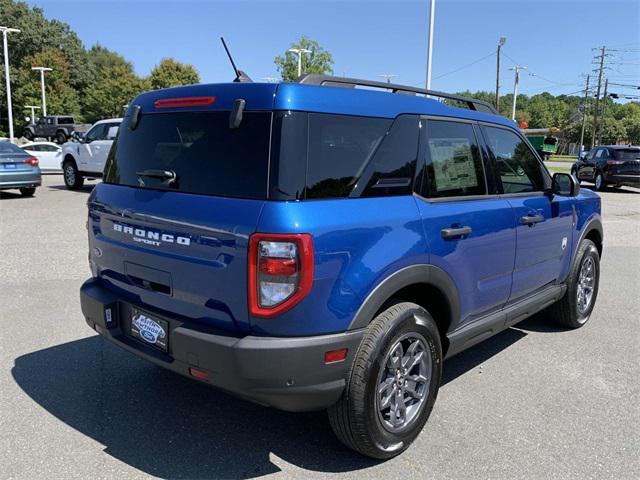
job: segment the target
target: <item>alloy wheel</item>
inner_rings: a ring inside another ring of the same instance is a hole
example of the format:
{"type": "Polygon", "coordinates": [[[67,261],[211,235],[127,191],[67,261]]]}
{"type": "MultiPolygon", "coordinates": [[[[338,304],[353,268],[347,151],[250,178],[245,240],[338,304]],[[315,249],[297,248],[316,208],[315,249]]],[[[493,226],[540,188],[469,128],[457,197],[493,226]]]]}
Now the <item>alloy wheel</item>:
{"type": "Polygon", "coordinates": [[[378,377],[376,397],[376,410],[384,428],[391,432],[396,433],[409,427],[417,419],[427,400],[433,367],[431,355],[424,337],[416,332],[412,332],[404,335],[398,339],[388,351],[378,377]]]}

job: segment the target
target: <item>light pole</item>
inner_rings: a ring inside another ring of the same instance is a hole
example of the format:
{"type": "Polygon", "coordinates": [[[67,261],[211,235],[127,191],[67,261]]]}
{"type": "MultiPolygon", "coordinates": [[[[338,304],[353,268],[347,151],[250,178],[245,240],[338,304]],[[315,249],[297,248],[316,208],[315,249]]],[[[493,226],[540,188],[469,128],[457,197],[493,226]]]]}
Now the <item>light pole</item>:
{"type": "Polygon", "coordinates": [[[496,94],[495,101],[496,109],[499,113],[499,105],[500,101],[499,94],[499,88],[500,62],[500,58],[501,48],[506,42],[506,37],[500,37],[499,42],[497,49],[497,59],[496,82],[496,94]]]}
{"type": "Polygon", "coordinates": [[[43,67],[32,67],[32,70],[35,70],[40,71],[41,79],[42,102],[42,104],[43,116],[47,116],[46,103],[46,95],[45,91],[44,72],[47,71],[52,71],[52,69],[51,68],[43,67]]]}
{"type": "Polygon", "coordinates": [[[427,51],[427,61],[426,84],[426,88],[428,91],[431,87],[432,67],[433,34],[434,29],[435,7],[435,0],[429,0],[430,5],[429,26],[428,38],[427,51]]]}
{"type": "Polygon", "coordinates": [[[292,48],[288,50],[289,52],[296,53],[298,57],[298,76],[299,78],[302,74],[302,55],[305,53],[311,53],[311,50],[306,49],[302,48],[292,48]]]}
{"type": "Polygon", "coordinates": [[[12,111],[11,94],[10,83],[9,60],[8,52],[7,35],[10,33],[20,33],[19,29],[0,26],[0,31],[2,31],[3,37],[4,60],[5,64],[5,77],[6,81],[7,103],[8,114],[9,130],[9,140],[13,143],[14,139],[13,120],[12,111]]]}
{"type": "Polygon", "coordinates": [[[378,75],[386,80],[386,83],[391,83],[391,79],[396,77],[399,75],[395,74],[380,74],[381,75],[378,75]]]}
{"type": "Polygon", "coordinates": [[[39,106],[29,105],[24,105],[25,110],[26,109],[30,109],[31,111],[31,123],[35,123],[35,110],[40,108],[39,106]]]}
{"type": "Polygon", "coordinates": [[[516,104],[517,95],[517,91],[519,80],[519,71],[521,70],[525,70],[528,68],[524,66],[516,66],[509,69],[515,71],[514,86],[513,100],[512,111],[512,120],[516,121],[515,120],[516,104]]]}

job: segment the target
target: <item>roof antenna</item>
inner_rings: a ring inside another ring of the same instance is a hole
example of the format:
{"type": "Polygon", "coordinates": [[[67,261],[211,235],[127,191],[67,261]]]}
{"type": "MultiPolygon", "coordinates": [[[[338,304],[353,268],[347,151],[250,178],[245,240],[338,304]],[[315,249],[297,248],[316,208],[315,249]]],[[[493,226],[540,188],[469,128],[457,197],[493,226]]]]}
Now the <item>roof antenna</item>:
{"type": "Polygon", "coordinates": [[[220,37],[220,39],[226,52],[236,76],[233,82],[239,82],[244,83],[249,82],[253,82],[251,78],[247,74],[241,70],[237,69],[237,68],[223,37],[220,37]]]}

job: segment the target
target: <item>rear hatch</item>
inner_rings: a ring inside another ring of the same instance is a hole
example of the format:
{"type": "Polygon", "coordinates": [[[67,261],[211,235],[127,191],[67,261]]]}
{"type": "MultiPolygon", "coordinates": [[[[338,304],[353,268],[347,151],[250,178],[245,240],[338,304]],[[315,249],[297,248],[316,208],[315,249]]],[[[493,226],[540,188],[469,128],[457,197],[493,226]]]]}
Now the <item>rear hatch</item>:
{"type": "Polygon", "coordinates": [[[18,171],[30,172],[35,168],[30,164],[25,162],[25,160],[33,156],[18,147],[8,142],[0,142],[0,174],[5,173],[14,173],[18,171]]]}
{"type": "Polygon", "coordinates": [[[90,261],[93,274],[101,279],[106,286],[140,307],[172,317],[239,333],[249,331],[247,297],[247,257],[249,236],[255,231],[267,193],[271,116],[271,111],[245,111],[239,128],[230,128],[228,109],[193,108],[186,104],[164,109],[150,107],[150,99],[144,98],[136,102],[143,107],[136,126],[129,113],[125,118],[105,167],[104,182],[96,187],[89,199],[90,261]]]}
{"type": "Polygon", "coordinates": [[[615,152],[616,163],[613,167],[613,172],[626,175],[640,175],[640,148],[626,148],[624,149],[616,149],[615,152]]]}

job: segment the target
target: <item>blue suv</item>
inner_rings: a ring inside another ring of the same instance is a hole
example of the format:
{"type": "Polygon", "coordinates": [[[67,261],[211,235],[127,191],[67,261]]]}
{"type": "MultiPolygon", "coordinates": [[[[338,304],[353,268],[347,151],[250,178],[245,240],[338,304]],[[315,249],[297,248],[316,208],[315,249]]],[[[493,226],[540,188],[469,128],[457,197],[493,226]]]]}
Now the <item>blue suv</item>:
{"type": "Polygon", "coordinates": [[[87,323],[107,340],[155,364],[255,402],[288,411],[327,410],[332,428],[342,443],[370,457],[389,458],[405,450],[421,431],[435,403],[444,360],[543,309],[562,326],[575,329],[587,323],[597,298],[603,239],[600,197],[581,188],[570,174],[552,176],[513,122],[497,115],[490,105],[470,99],[397,85],[335,77],[307,76],[292,84],[235,83],[179,87],[141,94],[131,102],[106,164],[103,183],[94,188],[88,201],[89,260],[92,276],[81,288],[81,305],[87,323]]]}

